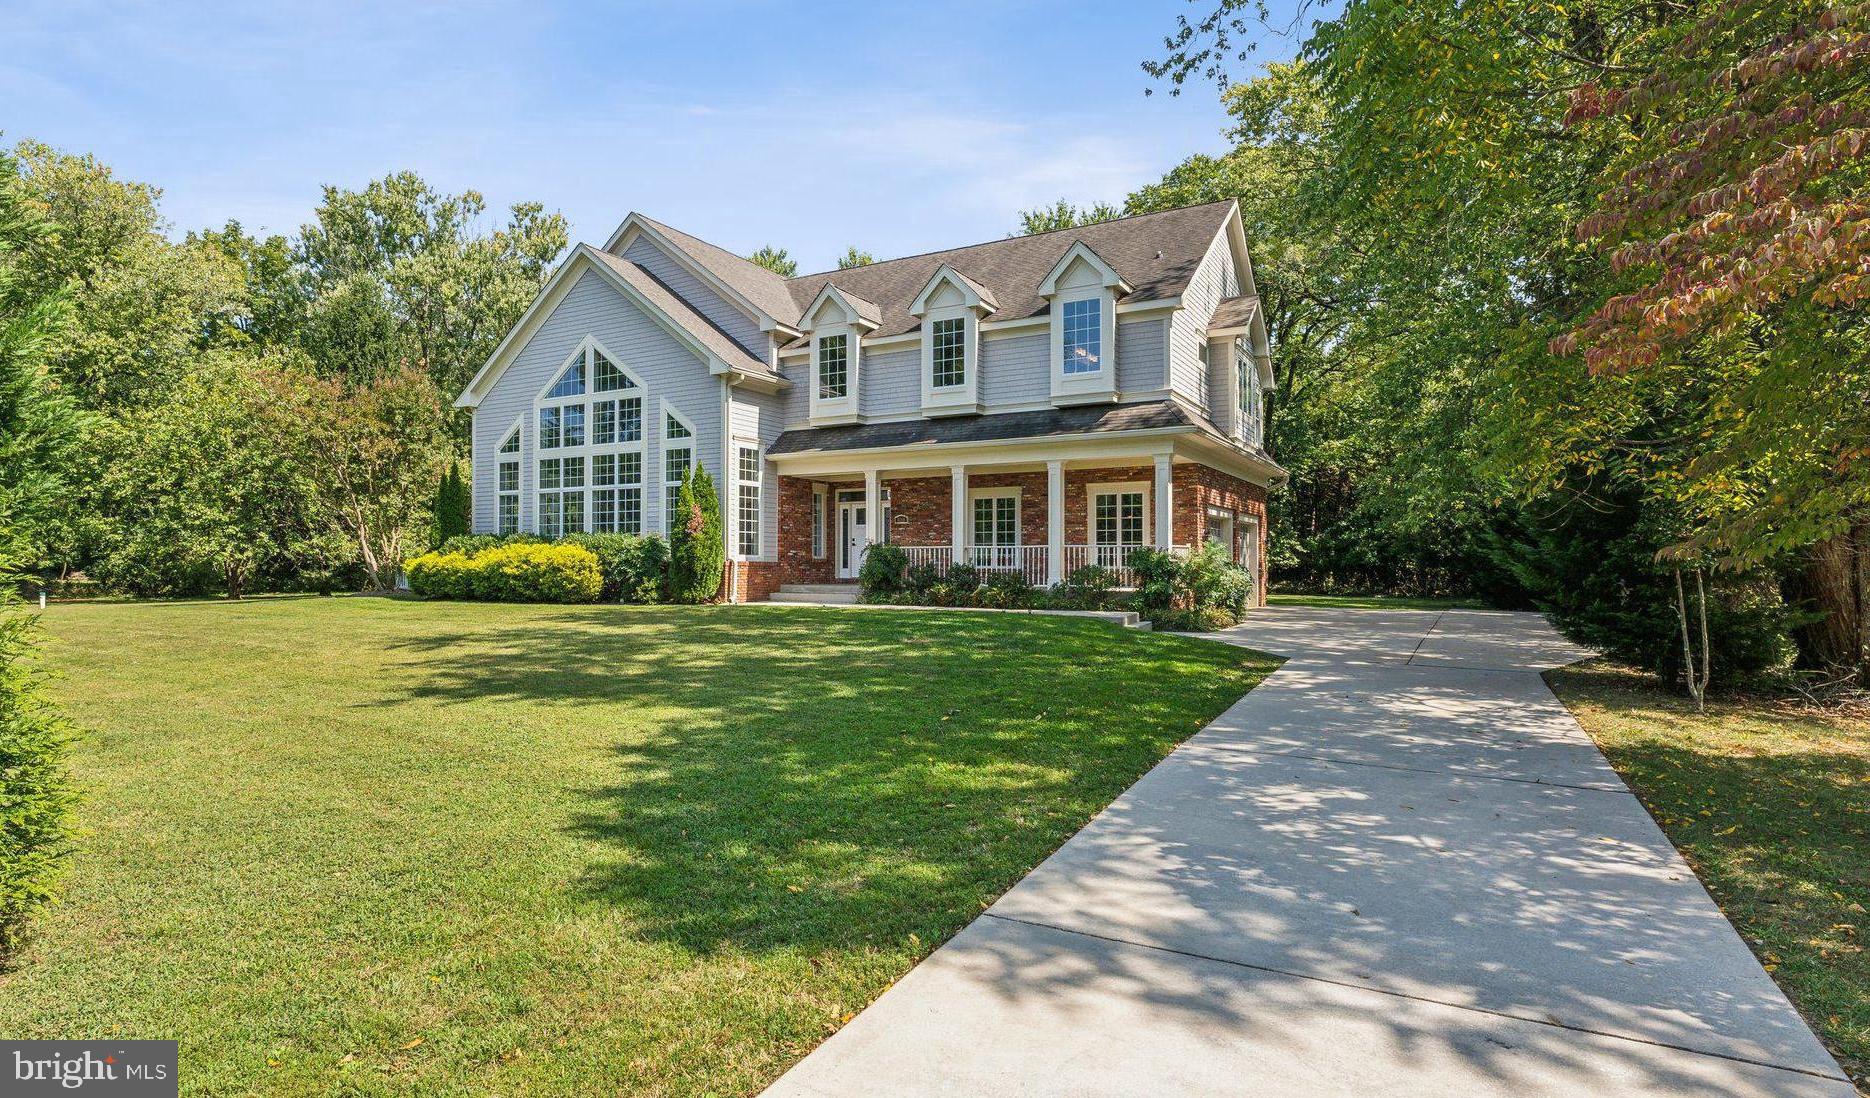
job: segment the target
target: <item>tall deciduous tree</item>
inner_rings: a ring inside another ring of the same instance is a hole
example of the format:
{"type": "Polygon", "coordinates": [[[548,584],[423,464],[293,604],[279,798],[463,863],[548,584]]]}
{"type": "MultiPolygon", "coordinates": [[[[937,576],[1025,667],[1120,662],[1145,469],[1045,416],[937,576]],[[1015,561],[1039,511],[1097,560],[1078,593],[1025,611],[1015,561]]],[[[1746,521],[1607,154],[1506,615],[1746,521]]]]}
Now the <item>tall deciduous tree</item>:
{"type": "Polygon", "coordinates": [[[850,246],[837,262],[837,269],[844,270],[869,265],[875,263],[875,258],[871,253],[859,249],[855,246],[850,246]]]}
{"type": "Polygon", "coordinates": [[[788,279],[798,274],[798,263],[788,255],[787,250],[769,245],[764,245],[747,258],[752,262],[788,279]]]}
{"type": "Polygon", "coordinates": [[[1059,198],[1054,204],[1022,211],[1019,216],[1020,227],[1012,236],[1028,235],[1108,221],[1122,216],[1122,211],[1113,205],[1102,201],[1080,208],[1063,198],[1059,198]]]}

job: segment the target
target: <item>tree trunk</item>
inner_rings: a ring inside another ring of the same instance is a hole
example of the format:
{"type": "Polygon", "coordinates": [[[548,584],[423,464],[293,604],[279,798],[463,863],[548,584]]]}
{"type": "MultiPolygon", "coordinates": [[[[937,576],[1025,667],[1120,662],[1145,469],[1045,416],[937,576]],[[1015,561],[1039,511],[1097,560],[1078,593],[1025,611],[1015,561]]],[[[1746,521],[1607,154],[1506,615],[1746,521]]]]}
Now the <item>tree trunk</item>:
{"type": "Polygon", "coordinates": [[[1870,554],[1870,525],[1860,524],[1850,532],[1809,547],[1797,569],[1782,581],[1782,591],[1788,603],[1800,610],[1821,616],[1792,630],[1797,651],[1799,668],[1832,673],[1853,669],[1861,676],[1866,672],[1866,640],[1870,638],[1870,621],[1864,612],[1866,559],[1870,554]]]}

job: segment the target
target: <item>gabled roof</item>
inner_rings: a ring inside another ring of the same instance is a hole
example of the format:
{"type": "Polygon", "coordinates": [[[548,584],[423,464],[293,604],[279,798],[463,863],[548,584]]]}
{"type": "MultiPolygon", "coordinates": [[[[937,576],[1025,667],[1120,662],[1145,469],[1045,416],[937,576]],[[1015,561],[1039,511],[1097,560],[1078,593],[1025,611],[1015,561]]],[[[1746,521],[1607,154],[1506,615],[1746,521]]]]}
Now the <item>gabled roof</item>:
{"type": "Polygon", "coordinates": [[[689,260],[704,269],[755,308],[788,328],[797,324],[803,303],[796,300],[783,276],[719,247],[641,214],[632,213],[606,244],[605,251],[613,247],[633,220],[644,223],[677,249],[689,260]]]}
{"type": "Polygon", "coordinates": [[[876,303],[855,294],[850,293],[835,284],[827,284],[803,311],[802,318],[813,316],[818,310],[822,301],[827,298],[835,299],[867,329],[874,330],[880,322],[880,308],[876,303]]]}
{"type": "Polygon", "coordinates": [[[786,284],[801,312],[829,282],[879,304],[882,316],[876,336],[889,336],[916,330],[921,322],[908,309],[938,268],[947,264],[990,293],[998,306],[987,320],[1020,319],[1044,314],[1049,305],[1038,293],[1040,283],[1073,245],[1082,241],[1131,286],[1129,302],[1178,298],[1236,206],[1228,200],[1033,235],[1015,237],[840,270],[797,277],[786,284]]]}
{"type": "Polygon", "coordinates": [[[573,273],[589,269],[597,273],[710,364],[712,372],[725,372],[775,386],[789,385],[786,378],[749,353],[640,265],[582,244],[578,245],[547,281],[527,310],[454,402],[456,407],[475,407],[573,283],[573,273]]]}
{"type": "Polygon", "coordinates": [[[953,283],[969,300],[965,303],[970,307],[983,308],[989,313],[998,308],[998,303],[991,290],[945,263],[938,267],[912,301],[908,310],[912,315],[921,316],[926,312],[926,302],[938,286],[947,283],[953,283]]]}

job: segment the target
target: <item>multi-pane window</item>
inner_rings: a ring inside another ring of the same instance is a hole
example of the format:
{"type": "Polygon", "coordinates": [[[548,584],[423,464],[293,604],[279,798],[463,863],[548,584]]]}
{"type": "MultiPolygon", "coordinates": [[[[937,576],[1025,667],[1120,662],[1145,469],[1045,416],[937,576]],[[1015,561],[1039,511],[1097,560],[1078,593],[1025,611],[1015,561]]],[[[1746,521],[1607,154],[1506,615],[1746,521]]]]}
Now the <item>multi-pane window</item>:
{"type": "Polygon", "coordinates": [[[811,552],[813,559],[824,559],[826,548],[826,499],[824,491],[814,491],[812,496],[811,513],[812,532],[811,537],[811,552]]]}
{"type": "Polygon", "coordinates": [[[686,446],[676,447],[665,447],[664,456],[665,461],[664,472],[665,497],[664,514],[664,534],[670,534],[677,524],[676,513],[678,493],[691,468],[692,462],[692,450],[686,446]]]}
{"type": "Polygon", "coordinates": [[[936,320],[932,326],[932,386],[937,388],[958,386],[966,384],[965,340],[966,330],[965,317],[936,320]]]}
{"type": "Polygon", "coordinates": [[[1251,444],[1258,445],[1262,441],[1263,429],[1258,371],[1254,363],[1247,356],[1237,356],[1237,369],[1239,376],[1239,411],[1244,439],[1251,444]]]}
{"type": "Polygon", "coordinates": [[[737,493],[738,545],[741,556],[750,558],[758,556],[760,551],[761,486],[760,451],[752,447],[738,447],[737,493]]]}
{"type": "Polygon", "coordinates": [[[1062,311],[1063,356],[1062,370],[1066,374],[1095,373],[1101,368],[1101,302],[1097,298],[1065,302],[1062,311]]]}
{"type": "Polygon", "coordinates": [[[1014,495],[977,496],[973,501],[973,544],[978,547],[1010,547],[1019,545],[1018,498],[1014,495]]]}
{"type": "MultiPolygon", "coordinates": [[[[538,465],[538,533],[554,537],[587,529],[597,532],[638,532],[641,524],[641,491],[643,394],[640,385],[616,361],[588,339],[537,404],[540,458],[538,465]],[[627,482],[622,475],[625,468],[635,470],[627,482]]],[[[518,527],[518,459],[514,459],[512,528],[518,527]]],[[[508,508],[502,499],[503,532],[508,508]]]]}
{"type": "Polygon", "coordinates": [[[848,394],[848,334],[822,336],[818,343],[817,365],[818,399],[842,399],[848,394]]]}
{"type": "Polygon", "coordinates": [[[1144,543],[1145,515],[1144,492],[1135,490],[1097,492],[1093,499],[1093,540],[1097,546],[1140,546],[1144,543]]]}
{"type": "Polygon", "coordinates": [[[520,430],[516,426],[499,448],[497,468],[497,530],[501,535],[515,533],[519,530],[520,503],[520,430]]]}

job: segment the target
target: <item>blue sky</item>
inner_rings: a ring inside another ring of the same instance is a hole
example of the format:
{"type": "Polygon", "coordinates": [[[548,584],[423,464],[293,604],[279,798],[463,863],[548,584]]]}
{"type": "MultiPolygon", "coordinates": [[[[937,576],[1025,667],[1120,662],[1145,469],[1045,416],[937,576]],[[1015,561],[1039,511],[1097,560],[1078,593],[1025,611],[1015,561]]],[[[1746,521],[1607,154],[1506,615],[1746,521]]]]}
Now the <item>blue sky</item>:
{"type": "MultiPolygon", "coordinates": [[[[1154,56],[1178,12],[1201,10],[1177,0],[917,4],[635,3],[515,3],[99,4],[76,0],[8,0],[8,64],[0,69],[0,124],[8,141],[29,136],[73,152],[93,152],[123,175],[162,186],[164,211],[178,232],[237,218],[251,230],[291,232],[308,219],[323,183],[356,187],[396,169],[413,169],[442,189],[480,189],[493,212],[529,198],[566,214],[578,239],[599,243],[631,208],[743,253],[769,242],[788,248],[807,271],[825,268],[851,243],[885,258],[1005,235],[1019,210],[1058,198],[1116,201],[1195,151],[1220,152],[1225,120],[1209,87],[1147,97],[1139,60],[1154,56]]],[[[1289,56],[1295,43],[1269,34],[1261,56],[1289,56]]]]}

